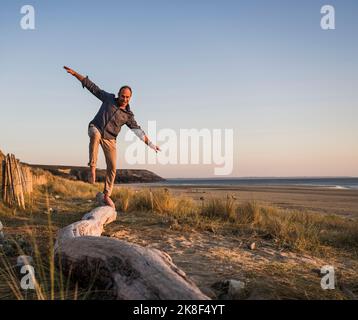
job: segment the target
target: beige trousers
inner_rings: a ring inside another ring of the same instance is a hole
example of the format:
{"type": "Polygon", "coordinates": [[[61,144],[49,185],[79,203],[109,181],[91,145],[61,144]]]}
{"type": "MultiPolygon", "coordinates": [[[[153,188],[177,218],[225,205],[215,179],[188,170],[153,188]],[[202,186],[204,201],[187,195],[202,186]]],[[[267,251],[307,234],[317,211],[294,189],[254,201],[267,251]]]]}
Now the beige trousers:
{"type": "Polygon", "coordinates": [[[104,189],[104,193],[106,193],[110,196],[112,192],[116,174],[116,140],[108,139],[103,139],[98,129],[94,126],[90,125],[88,129],[88,134],[90,139],[89,148],[89,161],[88,165],[91,167],[96,167],[97,162],[99,145],[102,147],[105,157],[107,169],[106,168],[106,173],[104,189]]]}

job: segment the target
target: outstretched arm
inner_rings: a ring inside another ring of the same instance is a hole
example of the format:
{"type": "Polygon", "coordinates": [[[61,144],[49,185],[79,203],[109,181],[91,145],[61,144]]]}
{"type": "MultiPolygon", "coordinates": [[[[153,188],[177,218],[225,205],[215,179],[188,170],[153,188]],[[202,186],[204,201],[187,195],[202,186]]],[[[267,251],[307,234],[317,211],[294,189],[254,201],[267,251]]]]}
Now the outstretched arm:
{"type": "Polygon", "coordinates": [[[143,141],[146,144],[156,152],[161,151],[161,149],[157,146],[152,143],[149,139],[147,135],[144,134],[143,141]]]}
{"type": "Polygon", "coordinates": [[[128,121],[126,124],[137,136],[140,139],[152,149],[156,152],[161,151],[161,149],[157,146],[153,144],[145,133],[137,123],[133,116],[128,120],[128,121]]]}
{"type": "Polygon", "coordinates": [[[99,99],[102,101],[104,101],[109,94],[103,90],[102,91],[99,87],[86,77],[83,76],[72,69],[66,66],[64,66],[64,68],[67,72],[75,77],[81,82],[83,87],[85,87],[94,95],[99,99]]]}
{"type": "Polygon", "coordinates": [[[70,74],[74,76],[81,82],[84,81],[82,80],[86,78],[72,69],[66,66],[64,66],[64,69],[70,74]]]}

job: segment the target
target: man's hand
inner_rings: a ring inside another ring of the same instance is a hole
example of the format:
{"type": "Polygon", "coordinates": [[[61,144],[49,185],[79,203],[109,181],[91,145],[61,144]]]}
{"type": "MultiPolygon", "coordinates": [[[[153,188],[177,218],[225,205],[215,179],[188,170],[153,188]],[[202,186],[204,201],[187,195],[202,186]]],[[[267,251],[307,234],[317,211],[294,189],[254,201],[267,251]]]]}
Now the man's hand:
{"type": "Polygon", "coordinates": [[[157,153],[158,151],[162,151],[161,150],[158,146],[154,145],[150,147],[157,153]]]}
{"type": "Polygon", "coordinates": [[[80,81],[81,81],[86,77],[84,77],[72,69],[66,66],[62,67],[70,74],[74,76],[80,81]]]}
{"type": "Polygon", "coordinates": [[[143,140],[145,144],[146,144],[157,153],[159,151],[161,151],[161,149],[157,146],[152,143],[149,139],[147,135],[144,135],[143,140]]]}
{"type": "Polygon", "coordinates": [[[72,75],[75,75],[77,73],[75,71],[70,68],[66,66],[62,67],[69,73],[72,75]]]}

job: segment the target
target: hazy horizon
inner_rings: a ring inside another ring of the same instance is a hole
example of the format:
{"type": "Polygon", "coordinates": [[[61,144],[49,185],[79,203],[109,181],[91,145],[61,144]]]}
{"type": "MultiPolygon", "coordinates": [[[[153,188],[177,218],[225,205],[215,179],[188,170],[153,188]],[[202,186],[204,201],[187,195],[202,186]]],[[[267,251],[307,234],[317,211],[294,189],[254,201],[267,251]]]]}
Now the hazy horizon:
{"type": "MultiPolygon", "coordinates": [[[[176,176],[170,177],[161,176],[162,178],[169,179],[214,179],[223,180],[228,179],[226,180],[235,179],[290,179],[305,179],[305,178],[309,179],[311,178],[318,179],[322,178],[323,179],[328,178],[326,179],[335,178],[358,178],[358,174],[357,176],[308,176],[302,175],[304,176],[217,176],[197,177],[193,176],[187,177],[180,177],[176,176]]],[[[149,169],[143,168],[134,169],[132,168],[124,167],[117,169],[130,170],[130,169],[137,170],[147,170],[149,169]]],[[[49,165],[44,163],[27,163],[34,166],[38,165],[40,166],[43,165],[49,165]]],[[[71,166],[70,164],[60,165],[62,164],[55,164],[52,166],[64,167],[71,166]]],[[[98,170],[105,170],[105,167],[97,167],[98,170]]],[[[154,172],[152,173],[158,174],[156,171],[148,170],[154,172]]],[[[77,167],[76,165],[71,167],[77,167]]],[[[85,167],[83,166],[77,166],[80,167],[85,167]]]]}

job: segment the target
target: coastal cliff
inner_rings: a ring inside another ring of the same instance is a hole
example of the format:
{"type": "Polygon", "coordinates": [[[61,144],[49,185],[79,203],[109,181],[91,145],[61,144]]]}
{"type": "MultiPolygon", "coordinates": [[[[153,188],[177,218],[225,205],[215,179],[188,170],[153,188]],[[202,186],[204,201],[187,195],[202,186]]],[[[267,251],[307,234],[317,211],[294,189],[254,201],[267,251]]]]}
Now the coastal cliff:
{"type": "MultiPolygon", "coordinates": [[[[48,171],[54,175],[63,177],[72,180],[88,181],[89,167],[70,166],[52,165],[25,164],[33,168],[37,168],[48,171]]],[[[148,183],[165,181],[165,179],[148,170],[136,169],[118,169],[116,173],[115,183],[148,183]]],[[[102,169],[97,169],[96,175],[98,182],[104,182],[105,178],[106,170],[102,169]]]]}

